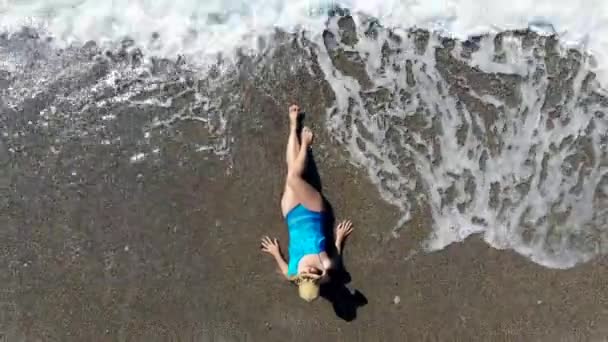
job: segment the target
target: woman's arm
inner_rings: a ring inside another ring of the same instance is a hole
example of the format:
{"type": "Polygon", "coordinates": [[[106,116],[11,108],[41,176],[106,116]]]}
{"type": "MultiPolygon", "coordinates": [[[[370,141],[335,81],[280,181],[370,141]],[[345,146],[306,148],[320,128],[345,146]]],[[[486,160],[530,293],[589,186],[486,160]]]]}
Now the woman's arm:
{"type": "Polygon", "coordinates": [[[331,277],[333,273],[337,271],[342,267],[341,262],[342,262],[341,258],[345,240],[352,232],[352,222],[345,220],[338,224],[335,230],[335,245],[337,254],[330,261],[330,265],[324,268],[323,274],[321,275],[320,282],[322,284],[329,282],[331,277]]]}
{"type": "Polygon", "coordinates": [[[282,274],[287,278],[288,266],[283,256],[277,239],[275,238],[272,239],[266,236],[262,239],[261,246],[262,251],[271,254],[274,258],[282,274]]]}
{"type": "Polygon", "coordinates": [[[288,269],[288,265],[285,260],[280,250],[278,252],[273,254],[273,256],[282,274],[287,278],[288,269]]]}

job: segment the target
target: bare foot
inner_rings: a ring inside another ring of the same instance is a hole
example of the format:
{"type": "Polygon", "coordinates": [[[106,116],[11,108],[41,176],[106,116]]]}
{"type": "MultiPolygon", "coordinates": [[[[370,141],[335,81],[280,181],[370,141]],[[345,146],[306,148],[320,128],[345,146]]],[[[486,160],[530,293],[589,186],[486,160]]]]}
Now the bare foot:
{"type": "Polygon", "coordinates": [[[294,104],[295,105],[290,106],[289,108],[289,112],[290,128],[292,129],[296,129],[297,125],[297,120],[300,110],[299,106],[294,104]]]}
{"type": "Polygon", "coordinates": [[[301,136],[301,142],[303,146],[308,146],[312,145],[313,141],[313,133],[309,127],[305,127],[302,129],[301,136]]]}

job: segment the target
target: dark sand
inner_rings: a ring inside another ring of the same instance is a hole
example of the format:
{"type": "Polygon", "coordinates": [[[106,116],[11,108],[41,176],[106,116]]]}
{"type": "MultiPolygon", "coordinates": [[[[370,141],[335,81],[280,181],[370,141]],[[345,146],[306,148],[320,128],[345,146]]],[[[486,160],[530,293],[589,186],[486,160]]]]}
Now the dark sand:
{"type": "MultiPolygon", "coordinates": [[[[63,143],[60,154],[47,152],[53,138],[41,134],[21,144],[22,149],[8,153],[9,139],[0,140],[0,262],[1,268],[0,341],[503,341],[596,341],[608,338],[608,260],[601,258],[567,271],[542,268],[509,251],[494,250],[475,237],[436,253],[413,253],[429,231],[429,216],[419,211],[396,239],[390,232],[398,218],[396,210],[383,202],[363,171],[350,166],[342,147],[332,142],[323,129],[325,108],[332,98],[326,84],[302,71],[296,74],[275,75],[264,83],[257,77],[244,77],[237,86],[242,112],[231,121],[231,133],[235,138],[231,158],[223,159],[193,150],[186,142],[195,139],[207,131],[196,122],[185,122],[171,139],[160,140],[162,158],[131,165],[128,158],[137,151],[138,120],[144,113],[134,113],[115,130],[124,138],[122,144],[105,146],[76,139],[63,143]],[[285,249],[287,236],[278,205],[286,172],[284,161],[288,104],[297,100],[307,113],[306,122],[318,133],[314,153],[324,192],[338,219],[350,218],[356,229],[345,250],[345,263],[352,280],[340,291],[334,304],[324,298],[309,304],[298,298],[296,288],[280,278],[273,260],[258,249],[262,235],[277,235],[285,249]]],[[[27,127],[19,119],[3,123],[9,127],[27,127]]],[[[288,51],[276,63],[289,63],[288,51]]]]}

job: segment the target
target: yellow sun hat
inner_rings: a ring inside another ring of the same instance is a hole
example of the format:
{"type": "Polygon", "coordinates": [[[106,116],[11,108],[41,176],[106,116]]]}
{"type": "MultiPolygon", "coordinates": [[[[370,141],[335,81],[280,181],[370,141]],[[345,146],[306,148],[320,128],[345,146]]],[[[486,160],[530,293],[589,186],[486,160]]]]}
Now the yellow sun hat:
{"type": "Polygon", "coordinates": [[[320,290],[319,285],[317,280],[311,279],[301,280],[298,284],[298,288],[299,296],[307,302],[311,302],[318,298],[320,290]]]}

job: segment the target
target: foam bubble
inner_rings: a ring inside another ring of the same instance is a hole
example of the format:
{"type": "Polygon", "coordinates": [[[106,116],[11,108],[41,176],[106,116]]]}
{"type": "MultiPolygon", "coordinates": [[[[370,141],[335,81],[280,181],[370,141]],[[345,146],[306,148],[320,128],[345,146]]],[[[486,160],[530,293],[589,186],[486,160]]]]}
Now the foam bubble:
{"type": "Polygon", "coordinates": [[[144,153],[138,153],[134,155],[130,158],[131,163],[138,163],[144,161],[146,157],[146,154],[144,153]]]}

